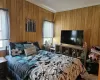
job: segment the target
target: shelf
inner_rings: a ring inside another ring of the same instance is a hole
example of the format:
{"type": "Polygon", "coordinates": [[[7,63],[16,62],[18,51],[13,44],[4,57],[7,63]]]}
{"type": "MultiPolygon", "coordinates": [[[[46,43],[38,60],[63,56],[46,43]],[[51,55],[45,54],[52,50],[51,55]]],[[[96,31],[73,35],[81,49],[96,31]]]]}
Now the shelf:
{"type": "Polygon", "coordinates": [[[67,44],[61,44],[61,46],[66,47],[72,48],[76,49],[83,50],[84,48],[80,46],[71,45],[67,44]]]}

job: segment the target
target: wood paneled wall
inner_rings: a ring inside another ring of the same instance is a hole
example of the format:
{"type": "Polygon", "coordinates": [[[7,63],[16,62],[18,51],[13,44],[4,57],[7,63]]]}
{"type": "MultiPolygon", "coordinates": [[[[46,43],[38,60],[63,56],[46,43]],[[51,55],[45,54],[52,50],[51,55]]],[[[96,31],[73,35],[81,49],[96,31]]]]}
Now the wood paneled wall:
{"type": "Polygon", "coordinates": [[[6,55],[6,51],[0,51],[0,57],[2,57],[6,55]]]}
{"type": "Polygon", "coordinates": [[[10,13],[10,34],[11,38],[10,40],[14,42],[25,41],[38,41],[41,45],[42,41],[42,24],[43,20],[46,20],[53,21],[53,17],[54,18],[55,24],[55,32],[54,43],[60,43],[60,38],[61,30],[84,30],[84,41],[86,41],[89,47],[93,45],[100,45],[100,5],[89,7],[83,8],[67,11],[55,13],[55,15],[54,17],[54,13],[48,11],[39,7],[24,0],[0,0],[0,8],[8,8],[8,9],[10,13]],[[25,19],[28,18],[32,19],[36,21],[36,32],[25,32],[25,19]]]}
{"type": "Polygon", "coordinates": [[[25,41],[38,41],[41,45],[42,41],[42,26],[43,20],[46,20],[53,21],[54,14],[53,13],[48,11],[33,4],[28,2],[25,0],[0,0],[0,8],[8,8],[10,15],[10,41],[14,42],[25,41]],[[26,18],[28,18],[32,19],[36,21],[36,32],[25,32],[25,22],[26,18]]]}
{"type": "Polygon", "coordinates": [[[84,30],[84,41],[86,41],[89,47],[95,45],[100,45],[100,5],[98,5],[96,6],[89,7],[78,9],[68,11],[60,12],[59,12],[55,14],[55,34],[54,43],[60,43],[60,38],[61,30],[84,30]]]}

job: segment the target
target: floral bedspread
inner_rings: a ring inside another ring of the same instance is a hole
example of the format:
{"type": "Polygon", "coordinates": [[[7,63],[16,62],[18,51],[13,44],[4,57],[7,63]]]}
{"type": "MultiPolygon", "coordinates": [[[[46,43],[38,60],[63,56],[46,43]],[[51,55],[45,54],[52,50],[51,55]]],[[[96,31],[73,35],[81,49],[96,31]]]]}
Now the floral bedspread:
{"type": "Polygon", "coordinates": [[[61,54],[57,54],[46,51],[41,51],[43,50],[39,51],[39,54],[35,56],[34,60],[38,60],[35,64],[38,66],[33,69],[32,70],[30,74],[30,79],[33,80],[76,80],[77,76],[83,74],[85,71],[84,67],[82,65],[81,61],[78,59],[67,56],[61,54]]]}

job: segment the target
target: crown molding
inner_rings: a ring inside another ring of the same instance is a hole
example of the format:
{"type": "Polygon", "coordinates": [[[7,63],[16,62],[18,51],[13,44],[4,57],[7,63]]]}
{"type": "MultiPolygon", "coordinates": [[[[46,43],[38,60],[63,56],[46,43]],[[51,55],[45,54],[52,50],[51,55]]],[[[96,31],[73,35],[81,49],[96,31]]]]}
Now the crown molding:
{"type": "Polygon", "coordinates": [[[33,0],[25,0],[36,5],[47,10],[51,12],[56,13],[57,11],[45,5],[40,3],[33,0]]]}

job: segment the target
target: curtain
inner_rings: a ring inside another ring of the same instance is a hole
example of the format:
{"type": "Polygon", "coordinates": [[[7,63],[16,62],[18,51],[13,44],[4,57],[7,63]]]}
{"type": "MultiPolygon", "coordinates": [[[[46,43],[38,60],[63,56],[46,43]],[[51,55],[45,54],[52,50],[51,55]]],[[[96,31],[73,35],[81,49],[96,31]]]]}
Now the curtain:
{"type": "Polygon", "coordinates": [[[54,31],[53,28],[54,30],[53,26],[53,22],[45,21],[44,20],[43,27],[43,38],[53,38],[54,31]]]}
{"type": "Polygon", "coordinates": [[[9,18],[8,11],[6,10],[0,9],[0,40],[9,40],[10,38],[10,33],[9,26],[10,26],[9,22],[9,18]]]}

